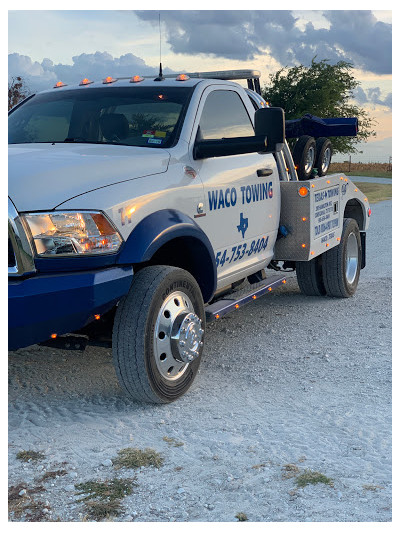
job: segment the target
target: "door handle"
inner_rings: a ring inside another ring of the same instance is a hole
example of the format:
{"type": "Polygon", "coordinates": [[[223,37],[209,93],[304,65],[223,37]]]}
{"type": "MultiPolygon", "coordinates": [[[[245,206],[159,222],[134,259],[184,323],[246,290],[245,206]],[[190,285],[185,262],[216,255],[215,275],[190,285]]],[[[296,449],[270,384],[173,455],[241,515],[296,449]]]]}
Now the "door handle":
{"type": "Polygon", "coordinates": [[[257,170],[257,176],[260,177],[265,177],[269,176],[273,174],[273,170],[270,168],[262,168],[257,170]]]}

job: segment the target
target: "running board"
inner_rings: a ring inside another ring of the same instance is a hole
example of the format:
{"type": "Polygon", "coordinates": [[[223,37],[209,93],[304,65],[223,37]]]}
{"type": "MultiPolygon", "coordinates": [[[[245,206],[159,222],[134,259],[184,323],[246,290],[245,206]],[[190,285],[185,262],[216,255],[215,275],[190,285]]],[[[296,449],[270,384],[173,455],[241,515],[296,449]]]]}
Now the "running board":
{"type": "Polygon", "coordinates": [[[248,288],[234,293],[231,298],[226,298],[218,300],[205,308],[206,320],[208,322],[218,319],[232,311],[239,308],[253,300],[255,300],[265,294],[286,283],[286,278],[282,275],[275,275],[277,276],[272,276],[258,283],[252,285],[248,288]]]}

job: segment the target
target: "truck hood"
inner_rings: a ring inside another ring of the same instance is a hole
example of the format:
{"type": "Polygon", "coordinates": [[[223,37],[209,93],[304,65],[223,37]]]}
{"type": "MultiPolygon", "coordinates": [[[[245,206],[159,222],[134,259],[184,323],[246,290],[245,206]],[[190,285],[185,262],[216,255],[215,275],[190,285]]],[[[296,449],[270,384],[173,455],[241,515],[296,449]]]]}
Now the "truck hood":
{"type": "Polygon", "coordinates": [[[27,211],[50,210],[70,199],[96,189],[154,174],[166,172],[170,157],[168,150],[153,148],[109,145],[36,143],[32,144],[9,145],[9,194],[18,211],[27,211]]]}

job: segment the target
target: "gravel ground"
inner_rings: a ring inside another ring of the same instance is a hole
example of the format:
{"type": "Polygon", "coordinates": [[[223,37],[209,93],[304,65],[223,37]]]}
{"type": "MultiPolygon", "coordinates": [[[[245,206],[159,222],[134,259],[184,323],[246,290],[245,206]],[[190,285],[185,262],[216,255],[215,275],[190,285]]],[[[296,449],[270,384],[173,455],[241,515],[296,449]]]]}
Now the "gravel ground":
{"type": "Polygon", "coordinates": [[[193,388],[180,400],[164,407],[132,403],[119,388],[113,368],[110,349],[88,348],[84,354],[36,346],[9,353],[9,483],[12,493],[10,521],[91,521],[86,504],[76,494],[75,484],[93,480],[102,481],[118,478],[137,479],[132,493],[122,499],[121,515],[110,520],[125,522],[237,521],[236,514],[244,512],[250,522],[391,522],[391,200],[374,205],[367,241],[367,262],[355,297],[345,300],[301,296],[295,276],[290,275],[286,286],[209,326],[202,364],[193,388]],[[112,464],[119,450],[129,447],[154,449],[164,457],[164,466],[117,470],[112,464]],[[297,487],[301,474],[313,471],[325,475],[324,482],[297,487]],[[18,452],[31,450],[44,454],[40,459],[25,462],[17,458],[18,452]]]}

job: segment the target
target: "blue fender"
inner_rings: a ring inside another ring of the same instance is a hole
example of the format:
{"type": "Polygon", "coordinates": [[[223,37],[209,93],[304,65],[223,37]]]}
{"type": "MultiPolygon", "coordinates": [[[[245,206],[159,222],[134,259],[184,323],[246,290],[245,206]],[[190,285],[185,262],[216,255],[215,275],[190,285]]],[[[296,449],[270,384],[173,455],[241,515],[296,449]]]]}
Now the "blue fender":
{"type": "MultiPolygon", "coordinates": [[[[190,263],[193,268],[191,272],[198,282],[205,301],[209,301],[216,290],[217,274],[213,248],[207,236],[193,219],[179,211],[171,209],[166,209],[152,213],[145,218],[134,228],[117,257],[116,264],[123,265],[150,262],[156,253],[165,245],[176,239],[185,239],[190,242],[190,263]]],[[[181,257],[175,257],[176,266],[180,265],[180,258],[184,264],[185,259],[182,252],[181,257]]]]}

